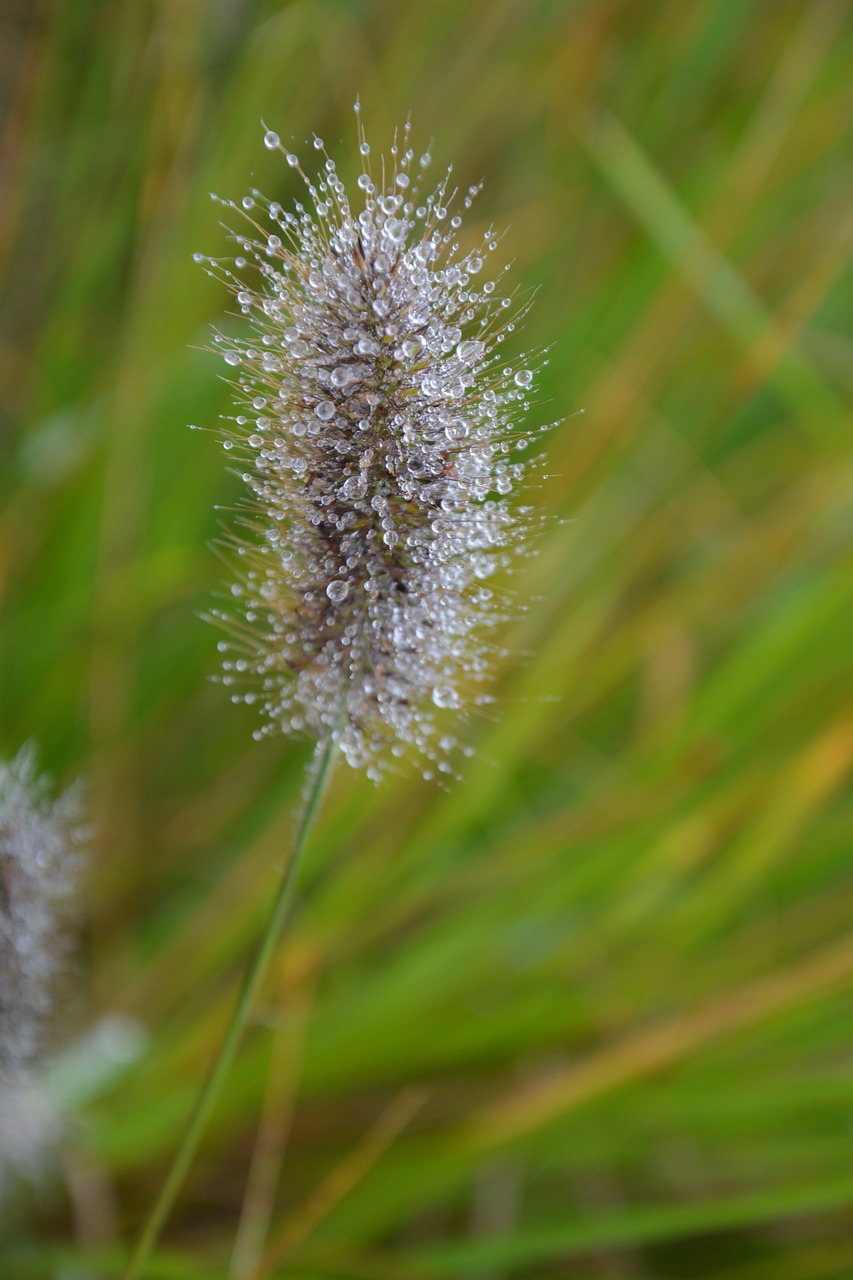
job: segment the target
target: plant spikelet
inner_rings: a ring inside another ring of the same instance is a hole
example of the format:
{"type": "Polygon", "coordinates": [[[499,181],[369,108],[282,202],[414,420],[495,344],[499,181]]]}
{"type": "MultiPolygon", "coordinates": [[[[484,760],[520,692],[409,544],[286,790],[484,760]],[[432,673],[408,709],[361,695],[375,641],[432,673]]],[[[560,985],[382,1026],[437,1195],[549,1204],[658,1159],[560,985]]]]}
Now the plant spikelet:
{"type": "Polygon", "coordinates": [[[528,406],[537,360],[506,361],[499,348],[526,309],[501,290],[487,266],[498,240],[491,228],[472,246],[461,245],[460,226],[478,188],[457,199],[446,176],[429,195],[419,190],[430,155],[414,156],[407,126],[376,165],[359,126],[361,168],[353,201],[319,138],[320,175],[312,181],[272,131],[264,139],[303,179],[310,199],[288,211],[255,191],[240,203],[221,202],[244,217],[234,259],[195,258],[228,286],[249,326],[241,338],[217,332],[214,345],[229,367],[238,410],[227,422],[222,445],[235,457],[249,496],[242,518],[243,533],[229,537],[235,568],[232,607],[215,612],[231,637],[222,643],[226,683],[247,685],[235,698],[261,702],[266,727],[336,737],[349,762],[376,777],[391,759],[411,752],[421,757],[425,774],[453,771],[448,759],[457,744],[444,725],[447,711],[463,711],[489,701],[480,689],[499,655],[490,633],[507,616],[507,593],[489,581],[528,548],[533,517],[509,498],[531,465],[522,454],[531,438],[517,427],[528,406]]]}
{"type": "Polygon", "coordinates": [[[79,800],[74,790],[52,801],[46,780],[37,775],[33,750],[25,747],[10,764],[0,762],[0,1205],[4,1204],[18,1179],[33,1180],[46,1164],[61,1127],[57,1110],[42,1088],[41,1075],[56,1027],[57,998],[69,963],[67,920],[81,863],[85,833],[80,824],[79,800]]]}
{"type": "Polygon", "coordinates": [[[0,1072],[8,1076],[24,1075],[38,1064],[46,1050],[53,1026],[57,993],[68,964],[67,916],[81,862],[83,837],[77,795],[72,791],[52,801],[46,781],[37,775],[33,750],[25,747],[10,764],[0,763],[0,1072]]]}

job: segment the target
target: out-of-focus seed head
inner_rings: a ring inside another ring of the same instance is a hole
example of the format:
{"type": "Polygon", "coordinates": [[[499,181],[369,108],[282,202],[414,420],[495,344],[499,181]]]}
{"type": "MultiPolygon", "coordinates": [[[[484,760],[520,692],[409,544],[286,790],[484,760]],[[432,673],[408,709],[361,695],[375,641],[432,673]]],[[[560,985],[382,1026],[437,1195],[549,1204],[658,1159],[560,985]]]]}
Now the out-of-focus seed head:
{"type": "Polygon", "coordinates": [[[25,747],[10,764],[0,763],[0,1078],[24,1078],[38,1064],[48,1045],[55,1019],[55,1000],[69,961],[67,918],[82,857],[83,831],[80,824],[79,799],[72,791],[52,801],[46,781],[37,776],[33,751],[25,747]]]}
{"type": "Polygon", "coordinates": [[[70,956],[68,918],[83,857],[86,832],[81,825],[79,796],[73,790],[53,800],[47,780],[37,775],[34,752],[26,747],[9,763],[0,762],[0,1210],[6,1211],[20,1181],[38,1181],[50,1166],[52,1151],[62,1131],[62,1120],[54,1103],[43,1088],[41,1076],[56,1028],[56,1001],[67,974],[70,956]]]}
{"type": "Polygon", "coordinates": [[[541,359],[502,359],[501,345],[524,313],[487,267],[498,240],[491,228],[474,244],[462,240],[461,221],[479,188],[458,199],[447,175],[430,194],[420,194],[429,155],[414,156],[407,125],[385,156],[375,160],[359,125],[358,199],[352,201],[320,139],[313,140],[323,168],[313,181],[271,130],[263,138],[303,178],[310,201],[287,210],[256,192],[227,207],[244,216],[234,258],[195,257],[228,286],[249,326],[244,336],[214,335],[238,401],[221,440],[249,491],[242,535],[229,537],[236,567],[232,607],[215,612],[231,637],[221,643],[226,684],[246,686],[234,698],[260,702],[269,729],[335,736],[348,760],[376,777],[390,760],[414,751],[426,772],[449,772],[456,739],[445,731],[446,715],[489,701],[479,689],[499,654],[489,634],[506,616],[508,598],[489,581],[528,548],[533,516],[509,500],[532,464],[523,457],[531,435],[518,430],[541,359]]]}
{"type": "Polygon", "coordinates": [[[0,1223],[9,1215],[15,1204],[15,1196],[23,1184],[40,1185],[50,1176],[55,1165],[55,1152],[63,1131],[63,1120],[52,1100],[35,1077],[19,1074],[7,1075],[0,1070],[0,1223]]]}

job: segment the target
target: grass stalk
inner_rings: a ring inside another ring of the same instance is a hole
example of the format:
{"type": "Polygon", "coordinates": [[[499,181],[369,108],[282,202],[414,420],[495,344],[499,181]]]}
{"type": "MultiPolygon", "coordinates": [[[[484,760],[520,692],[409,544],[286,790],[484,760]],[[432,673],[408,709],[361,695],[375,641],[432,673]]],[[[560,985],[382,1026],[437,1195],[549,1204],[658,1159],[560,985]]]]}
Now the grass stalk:
{"type": "Polygon", "coordinates": [[[169,1172],[123,1274],[123,1280],[136,1280],[142,1273],[183,1185],[208,1123],[221,1088],[226,1078],[251,1012],[257,992],[268,970],[292,900],[305,848],[330,776],[335,754],[335,737],[330,735],[316,750],[303,813],[291,856],[284,870],[270,917],[254,958],[247,972],[225,1036],[218,1054],[200,1094],[184,1136],[176,1153],[169,1172]]]}

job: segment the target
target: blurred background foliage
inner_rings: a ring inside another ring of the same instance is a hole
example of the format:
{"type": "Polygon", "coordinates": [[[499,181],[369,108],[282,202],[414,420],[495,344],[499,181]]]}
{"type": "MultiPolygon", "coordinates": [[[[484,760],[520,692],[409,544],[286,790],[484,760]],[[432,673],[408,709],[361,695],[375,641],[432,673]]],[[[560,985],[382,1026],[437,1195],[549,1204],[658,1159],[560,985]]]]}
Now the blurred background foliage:
{"type": "Polygon", "coordinates": [[[851,499],[851,9],[843,0],[424,0],[149,0],[4,1],[2,16],[0,435],[0,731],[7,756],[33,736],[59,779],[88,774],[97,838],[74,1006],[78,1024],[115,1010],[139,1017],[152,1033],[146,1056],[79,1115],[62,1188],[22,1206],[4,1246],[3,1276],[108,1275],[151,1201],[220,1033],[292,833],[309,744],[250,739],[255,717],[214,684],[216,634],[198,618],[219,588],[215,509],[239,492],[213,439],[185,427],[214,424],[226,401],[216,362],[198,350],[227,301],[190,259],[223,246],[209,190],[237,198],[253,183],[285,202],[299,196],[292,173],[262,147],[260,117],[299,150],[316,130],[350,177],[357,171],[352,103],[358,93],[374,147],[411,111],[416,133],[463,183],[487,179],[465,234],[503,224],[515,280],[539,290],[524,342],[553,342],[539,419],[566,418],[547,438],[548,478],[537,501],[570,523],[552,524],[522,584],[534,601],[507,638],[523,656],[499,673],[495,714],[465,728],[478,754],[447,794],[410,775],[377,788],[341,767],[313,843],[300,906],[213,1126],[150,1274],[168,1277],[434,1278],[816,1280],[853,1275],[853,766],[851,499]]]}

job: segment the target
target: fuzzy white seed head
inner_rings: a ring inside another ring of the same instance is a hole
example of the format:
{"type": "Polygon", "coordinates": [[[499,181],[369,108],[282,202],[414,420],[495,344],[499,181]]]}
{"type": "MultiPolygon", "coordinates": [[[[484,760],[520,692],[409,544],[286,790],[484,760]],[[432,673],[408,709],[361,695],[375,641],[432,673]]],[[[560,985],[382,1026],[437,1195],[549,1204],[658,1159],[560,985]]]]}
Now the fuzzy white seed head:
{"type": "Polygon", "coordinates": [[[531,465],[522,454],[530,439],[519,431],[540,359],[505,360],[500,347],[526,309],[504,293],[486,265],[498,242],[491,229],[475,244],[461,243],[459,206],[469,208],[478,188],[458,200],[446,177],[426,196],[419,189],[429,156],[414,157],[407,125],[384,158],[374,159],[359,128],[361,171],[353,201],[319,139],[313,143],[324,159],[320,176],[312,181],[270,130],[263,140],[303,176],[310,203],[287,210],[256,192],[227,207],[244,216],[234,259],[201,259],[234,296],[248,327],[239,338],[216,333],[214,346],[226,363],[237,403],[222,440],[249,491],[241,535],[228,537],[235,566],[232,606],[213,615],[228,628],[224,681],[245,689],[234,696],[261,704],[267,730],[335,735],[347,759],[376,777],[390,759],[411,752],[445,772],[457,741],[444,730],[445,715],[488,701],[479,691],[498,654],[490,634],[507,615],[506,593],[489,584],[527,547],[534,519],[510,499],[531,465]]]}
{"type": "Polygon", "coordinates": [[[62,1137],[63,1121],[59,1112],[36,1078],[28,1075],[7,1075],[0,1071],[0,1222],[8,1215],[15,1203],[15,1196],[22,1184],[41,1185],[53,1171],[56,1147],[62,1137]]]}
{"type": "Polygon", "coordinates": [[[0,763],[0,1077],[23,1077],[38,1065],[47,1048],[54,1022],[55,1000],[69,961],[67,934],[64,928],[82,858],[82,840],[78,797],[72,792],[52,801],[45,780],[37,776],[33,751],[25,747],[10,764],[0,763]]]}
{"type": "Polygon", "coordinates": [[[85,832],[81,826],[79,798],[73,790],[52,801],[46,780],[37,775],[33,749],[24,747],[10,764],[0,762],[0,1209],[6,1207],[20,1181],[38,1181],[47,1169],[62,1128],[61,1116],[42,1085],[42,1072],[55,1030],[57,997],[66,977],[69,960],[68,916],[83,858],[85,832]]]}

